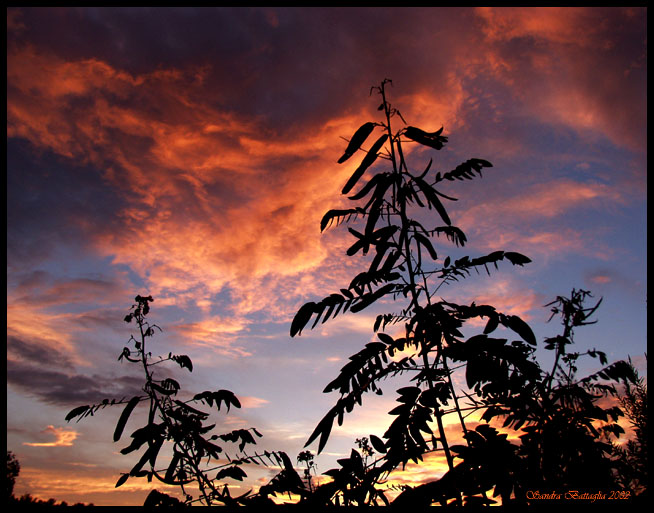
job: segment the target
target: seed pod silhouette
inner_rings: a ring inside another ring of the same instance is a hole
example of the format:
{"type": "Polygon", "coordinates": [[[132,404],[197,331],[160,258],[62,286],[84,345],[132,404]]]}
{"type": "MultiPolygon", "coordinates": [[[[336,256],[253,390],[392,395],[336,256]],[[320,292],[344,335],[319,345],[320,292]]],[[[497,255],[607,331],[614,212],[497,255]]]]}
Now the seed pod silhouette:
{"type": "Polygon", "coordinates": [[[407,138],[424,145],[440,150],[447,141],[447,137],[441,136],[443,127],[436,131],[431,133],[428,133],[416,127],[409,126],[405,130],[404,134],[407,138]]]}
{"type": "Polygon", "coordinates": [[[376,159],[379,151],[389,136],[385,133],[376,141],[359,166],[355,171],[342,190],[342,194],[347,194],[354,186],[364,173],[368,167],[372,165],[376,159]]]}
{"type": "Polygon", "coordinates": [[[367,122],[360,127],[353,135],[344,153],[338,161],[339,164],[344,162],[352,156],[360,147],[367,138],[372,132],[376,124],[372,122],[367,122]]]}

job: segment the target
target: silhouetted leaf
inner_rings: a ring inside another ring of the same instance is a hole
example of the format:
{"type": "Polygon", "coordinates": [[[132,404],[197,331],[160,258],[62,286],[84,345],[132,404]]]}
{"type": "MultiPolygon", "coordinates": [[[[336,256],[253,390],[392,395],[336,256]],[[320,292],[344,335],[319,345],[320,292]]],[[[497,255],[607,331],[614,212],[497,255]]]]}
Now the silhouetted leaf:
{"type": "Polygon", "coordinates": [[[115,442],[119,440],[121,436],[127,421],[133,410],[139,402],[140,398],[136,396],[129,401],[123,410],[116,426],[113,439],[115,442]]]}
{"type": "Polygon", "coordinates": [[[216,403],[218,410],[220,410],[221,402],[224,402],[227,407],[227,409],[229,412],[231,404],[237,408],[241,408],[241,403],[237,398],[234,393],[228,390],[220,390],[213,393],[213,397],[216,403]]]}
{"type": "Polygon", "coordinates": [[[306,326],[315,310],[316,306],[316,302],[308,302],[301,307],[296,314],[292,322],[290,330],[290,336],[293,337],[297,334],[301,334],[302,329],[306,326]]]}
{"type": "Polygon", "coordinates": [[[201,417],[208,417],[209,415],[208,413],[198,410],[181,401],[177,400],[173,401],[185,411],[201,417]]]}
{"type": "Polygon", "coordinates": [[[87,406],[83,406],[77,407],[72,410],[66,415],[65,420],[69,421],[75,417],[83,414],[87,412],[90,408],[90,406],[86,405],[87,406]]]}
{"type": "Polygon", "coordinates": [[[381,183],[388,181],[392,178],[392,174],[383,172],[375,175],[354,195],[349,197],[350,200],[357,200],[361,199],[366,196],[369,192],[375,188],[381,183]]]}
{"type": "Polygon", "coordinates": [[[501,320],[503,324],[511,329],[519,335],[528,343],[533,346],[536,346],[537,344],[535,336],[529,325],[517,316],[512,315],[510,316],[503,316],[501,320]]]}
{"type": "Polygon", "coordinates": [[[355,208],[351,209],[337,209],[329,210],[323,217],[320,224],[321,232],[332,222],[334,218],[338,218],[355,214],[359,211],[355,208]]]}
{"type": "MultiPolygon", "coordinates": [[[[375,226],[381,214],[382,207],[384,199],[382,195],[377,198],[375,202],[370,209],[364,232],[366,236],[370,237],[375,230],[375,226]]],[[[379,189],[375,191],[375,196],[376,196],[379,189]]]]}
{"type": "Polygon", "coordinates": [[[414,177],[413,179],[427,199],[429,205],[434,207],[442,218],[446,225],[451,225],[451,221],[444,207],[438,197],[438,195],[434,188],[422,179],[418,177],[414,177]]]}
{"type": "Polygon", "coordinates": [[[412,387],[404,387],[397,390],[397,392],[401,397],[397,400],[404,403],[411,404],[415,403],[416,400],[420,394],[422,390],[418,387],[414,386],[412,387]]]}
{"type": "Polygon", "coordinates": [[[193,365],[191,359],[186,355],[174,355],[170,358],[174,361],[179,364],[181,368],[187,368],[191,373],[193,370],[193,365]]]}
{"type": "Polygon", "coordinates": [[[388,284],[376,290],[375,292],[363,295],[357,303],[350,308],[351,312],[355,313],[362,310],[386,294],[392,291],[396,288],[396,284],[388,284]]]}
{"type": "Polygon", "coordinates": [[[164,480],[167,484],[174,484],[174,477],[177,466],[181,458],[181,453],[175,451],[172,458],[165,475],[164,480]]]}
{"type": "Polygon", "coordinates": [[[216,476],[216,480],[220,480],[228,477],[240,481],[248,475],[238,466],[232,466],[220,470],[216,476]]]}
{"type": "Polygon", "coordinates": [[[416,233],[414,236],[417,242],[418,242],[427,249],[432,259],[436,261],[438,257],[436,252],[428,238],[422,235],[423,234],[416,233]]]}
{"type": "Polygon", "coordinates": [[[451,181],[456,180],[473,179],[476,173],[480,176],[482,176],[481,169],[484,167],[492,167],[492,164],[486,160],[473,158],[461,164],[451,171],[442,176],[438,172],[437,174],[435,183],[439,182],[445,179],[451,181]]]}
{"type": "Polygon", "coordinates": [[[388,345],[394,345],[395,342],[393,338],[389,335],[385,333],[378,333],[377,335],[379,339],[383,342],[388,345]]]}
{"type": "Polygon", "coordinates": [[[167,396],[174,395],[177,393],[180,388],[180,386],[178,382],[171,378],[167,378],[162,381],[160,385],[154,382],[149,382],[148,385],[150,389],[167,396]]]}
{"type": "Polygon", "coordinates": [[[148,460],[151,460],[152,455],[155,449],[155,444],[150,444],[139,460],[130,471],[129,475],[135,477],[141,477],[142,468],[148,460]]]}
{"type": "Polygon", "coordinates": [[[320,435],[319,447],[317,453],[319,454],[325,446],[331,432],[335,415],[336,415],[338,409],[342,410],[337,403],[337,406],[331,409],[319,423],[316,427],[306,443],[304,447],[309,445],[320,435]]]}
{"type": "Polygon", "coordinates": [[[482,370],[483,363],[476,359],[472,358],[468,360],[466,367],[466,383],[468,388],[472,388],[479,380],[480,382],[480,377],[482,370]]]}
{"type": "Polygon", "coordinates": [[[343,155],[339,158],[338,163],[341,164],[351,157],[361,146],[372,132],[376,124],[372,122],[367,122],[357,129],[350,140],[348,145],[343,155]]]}
{"type": "Polygon", "coordinates": [[[151,423],[134,431],[130,436],[134,439],[129,446],[121,450],[121,454],[127,454],[139,449],[144,444],[149,441],[162,436],[163,424],[157,424],[151,423]]]}
{"type": "Polygon", "coordinates": [[[458,247],[463,247],[467,241],[467,239],[463,231],[458,228],[454,226],[446,226],[442,227],[437,227],[434,232],[438,235],[444,233],[449,240],[454,243],[458,247]]]}
{"type": "Polygon", "coordinates": [[[373,447],[376,451],[380,453],[385,454],[387,451],[386,447],[383,441],[378,437],[372,434],[368,437],[373,447]]]}
{"type": "Polygon", "coordinates": [[[192,400],[195,401],[202,400],[206,402],[210,407],[213,406],[213,393],[210,391],[205,391],[203,392],[195,395],[192,400]]]}
{"type": "Polygon", "coordinates": [[[126,482],[129,477],[129,474],[122,474],[115,486],[116,489],[126,482]]]}
{"type": "Polygon", "coordinates": [[[499,323],[499,316],[497,315],[491,315],[490,314],[489,319],[483,332],[484,334],[488,334],[494,331],[497,327],[499,323]]]}
{"type": "Polygon", "coordinates": [[[531,259],[519,253],[513,252],[505,252],[504,257],[508,260],[514,265],[519,265],[521,266],[527,263],[531,263],[531,259]]]}
{"type": "Polygon", "coordinates": [[[388,138],[388,134],[384,134],[377,140],[364,158],[359,167],[355,171],[342,190],[342,194],[347,194],[354,186],[368,168],[373,164],[377,157],[377,153],[381,148],[388,138]]]}
{"type": "Polygon", "coordinates": [[[443,127],[436,131],[431,133],[426,132],[418,128],[410,126],[405,129],[404,134],[406,137],[419,143],[433,148],[439,150],[443,147],[443,144],[447,142],[448,138],[441,135],[443,127]]]}
{"type": "Polygon", "coordinates": [[[348,228],[348,231],[358,239],[346,252],[347,256],[352,256],[358,252],[359,250],[363,250],[363,254],[366,255],[368,251],[370,245],[372,241],[370,237],[366,236],[355,230],[351,228],[348,228]]]}

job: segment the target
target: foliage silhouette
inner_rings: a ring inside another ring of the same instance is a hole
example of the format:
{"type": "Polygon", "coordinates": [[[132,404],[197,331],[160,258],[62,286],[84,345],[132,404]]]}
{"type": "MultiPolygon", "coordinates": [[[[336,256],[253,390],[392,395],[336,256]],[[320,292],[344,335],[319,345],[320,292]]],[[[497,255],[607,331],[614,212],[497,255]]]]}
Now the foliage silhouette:
{"type": "Polygon", "coordinates": [[[303,478],[307,484],[307,488],[309,493],[313,493],[313,489],[311,473],[313,471],[315,475],[316,469],[316,465],[314,461],[314,455],[309,451],[301,451],[298,455],[297,462],[305,465],[304,474],[303,478]]]}
{"type": "MultiPolygon", "coordinates": [[[[440,190],[445,181],[474,179],[493,164],[480,158],[471,158],[445,174],[431,170],[432,160],[420,171],[411,171],[403,145],[415,143],[439,151],[447,141],[442,128],[431,133],[409,125],[387,99],[386,86],[392,83],[388,79],[370,90],[381,95],[382,122],[365,122],[352,136],[339,164],[362,150],[364,157],[341,191],[347,195],[361,181],[361,188],[348,199],[359,203],[351,208],[329,210],[320,221],[321,232],[331,226],[359,222],[358,228],[348,227],[355,240],[346,252],[348,256],[373,254],[367,270],[355,276],[347,287],[316,302],[308,302],[298,309],[290,328],[291,337],[350,310],[354,314],[387,297],[404,306],[398,311],[377,315],[373,328],[378,340],[367,343],[323,390],[341,395],[316,427],[304,447],[318,440],[318,454],[326,447],[335,421],[341,426],[345,413],[351,412],[367,392],[381,393],[381,382],[391,376],[411,374],[410,384],[397,390],[399,405],[388,413],[395,418],[381,438],[370,434],[370,441],[382,457],[365,466],[360,453],[353,449],[349,458],[338,460],[340,468],[324,472],[334,480],[316,488],[309,500],[316,504],[370,505],[390,502],[379,487],[394,470],[422,461],[424,454],[443,451],[449,471],[440,479],[400,494],[393,503],[407,507],[433,504],[491,504],[497,502],[486,495],[490,491],[504,502],[524,502],[525,491],[547,486],[613,486],[615,466],[608,457],[610,444],[599,440],[595,421],[609,421],[601,430],[609,436],[618,434],[622,428],[615,422],[622,412],[618,407],[600,408],[598,399],[615,394],[614,382],[634,379],[628,365],[620,361],[580,380],[575,378],[577,360],[582,354],[566,352],[576,327],[585,325],[598,306],[583,308],[588,292],[573,290],[570,298],[559,297],[552,304],[552,315],[562,314],[563,334],[545,341],[545,347],[555,351],[555,362],[551,373],[543,372],[534,357],[537,341],[529,325],[517,316],[503,314],[490,305],[458,304],[435,298],[441,286],[464,279],[483,268],[490,276],[490,268],[505,260],[520,267],[531,260],[520,253],[500,251],[477,257],[442,258],[433,241],[443,235],[458,248],[468,242],[464,232],[453,224],[442,201],[457,201],[440,190]],[[483,424],[470,431],[464,417],[478,410],[486,423],[503,416],[505,429],[522,430],[520,447],[512,443],[493,426],[483,424]],[[457,415],[465,445],[452,446],[442,422],[445,415],[457,415]],[[460,329],[472,319],[486,319],[484,331],[465,340],[460,329]],[[464,373],[469,392],[455,389],[452,376],[457,369],[464,373]],[[501,326],[518,340],[490,337],[501,326]],[[378,128],[381,132],[367,151],[362,147],[378,128]],[[391,125],[397,116],[406,126],[395,131],[391,125]],[[392,336],[384,331],[399,324],[399,334],[392,336]]],[[[605,354],[595,350],[584,353],[607,364],[605,354]]]]}
{"type": "Polygon", "coordinates": [[[20,466],[19,462],[15,456],[12,451],[7,451],[7,475],[6,479],[7,489],[7,498],[12,497],[16,479],[20,472],[20,466]]]}
{"type": "MultiPolygon", "coordinates": [[[[191,405],[204,405],[217,410],[242,407],[238,398],[230,390],[204,391],[185,401],[177,399],[181,386],[174,378],[156,376],[154,367],[166,362],[173,362],[192,373],[193,365],[188,355],[169,355],[154,360],[148,346],[149,341],[160,328],[146,320],[153,297],[137,295],[129,314],[123,319],[128,323],[135,321],[138,331],[138,337],[131,336],[118,359],[141,366],[145,376],[144,394],[129,399],[111,400],[105,399],[98,404],[81,406],[70,411],[66,417],[67,422],[77,417],[78,421],[108,406],[125,405],[116,425],[113,437],[114,442],[118,442],[133,411],[143,402],[148,406],[147,424],[131,433],[131,443],[119,452],[127,454],[146,448],[130,472],[122,473],[115,486],[122,486],[130,477],[145,477],[150,483],[153,477],[167,485],[180,486],[185,498],[184,505],[199,502],[205,505],[223,504],[227,505],[271,503],[269,496],[287,490],[278,483],[287,483],[296,477],[301,489],[303,484],[295,472],[287,455],[282,452],[265,452],[248,455],[245,451],[246,446],[256,444],[256,438],[263,436],[254,428],[238,429],[222,434],[212,434],[215,424],[208,425],[210,414],[191,405]],[[264,486],[259,494],[246,493],[238,497],[231,497],[228,485],[224,483],[226,477],[240,482],[248,475],[242,468],[244,464],[280,465],[283,476],[276,476],[274,484],[264,486]],[[172,455],[165,466],[156,465],[165,443],[172,447],[172,455]],[[230,457],[225,450],[225,442],[235,447],[238,458],[230,457]],[[197,486],[199,494],[195,497],[189,493],[191,485],[197,486]]],[[[153,489],[143,505],[179,505],[182,501],[153,489]]]]}
{"type": "Polygon", "coordinates": [[[483,388],[477,391],[480,399],[472,399],[476,407],[484,410],[482,420],[490,421],[496,417],[504,418],[502,428],[511,428],[519,432],[520,445],[514,444],[492,426],[483,424],[464,435],[469,444],[452,448],[463,461],[439,480],[405,492],[395,500],[400,505],[423,505],[435,501],[445,504],[463,495],[466,504],[495,502],[485,494],[493,489],[493,497],[501,496],[502,502],[533,503],[528,492],[546,489],[561,492],[571,490],[594,492],[625,490],[624,498],[634,498],[636,489],[621,484],[620,474],[622,470],[615,458],[610,439],[624,432],[617,420],[623,414],[616,401],[605,405],[604,398],[617,396],[616,384],[622,382],[627,385],[636,381],[633,366],[622,360],[607,366],[606,354],[595,349],[580,353],[566,351],[574,341],[574,329],[597,321],[587,321],[601,301],[591,308],[584,308],[584,300],[591,295],[586,291],[573,289],[570,298],[558,297],[552,304],[552,315],[561,315],[564,334],[544,340],[545,348],[555,351],[554,366],[550,373],[540,371],[535,379],[524,383],[523,393],[518,395],[496,393],[496,381],[490,394],[483,388]],[[583,356],[597,358],[604,367],[599,371],[582,378],[576,378],[578,359],[583,356]]]}
{"type": "MultiPolygon", "coordinates": [[[[628,441],[623,447],[614,443],[613,447],[618,459],[619,470],[618,479],[621,485],[626,489],[631,489],[641,493],[646,493],[648,480],[647,459],[647,386],[643,378],[633,369],[635,379],[633,383],[626,383],[618,399],[635,432],[635,438],[628,441]]],[[[634,367],[629,360],[630,366],[634,367]]]]}

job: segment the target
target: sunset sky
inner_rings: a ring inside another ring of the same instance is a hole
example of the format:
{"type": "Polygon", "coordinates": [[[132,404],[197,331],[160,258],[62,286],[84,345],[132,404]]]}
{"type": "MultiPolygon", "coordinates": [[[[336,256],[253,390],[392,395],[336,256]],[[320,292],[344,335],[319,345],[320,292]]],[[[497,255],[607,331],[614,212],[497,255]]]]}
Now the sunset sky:
{"type": "MultiPolygon", "coordinates": [[[[64,420],[73,407],[138,394],[142,381],[138,369],[116,361],[134,328],[123,321],[137,293],[154,296],[150,319],[164,330],[151,343],[154,354],[186,354],[194,361],[194,371],[169,367],[185,393],[229,389],[241,399],[243,408],[215,418],[223,430],[254,427],[264,435],[256,448],[286,451],[293,460],[337,396],[321,392],[352,355],[373,339],[374,316],[391,308],[383,302],[357,314],[347,313],[291,339],[290,323],[299,306],[336,292],[367,267],[364,257],[344,255],[352,239],[344,226],[320,232],[320,221],[326,210],[350,206],[340,191],[359,161],[336,164],[353,132],[366,121],[379,121],[378,99],[369,89],[391,78],[390,100],[409,124],[431,132],[443,126],[450,143],[440,152],[407,148],[409,158],[421,171],[432,156],[434,168],[445,173],[472,156],[493,162],[482,178],[447,183],[442,192],[460,199],[446,204],[452,221],[466,233],[469,242],[462,251],[439,239],[438,255],[482,255],[498,250],[521,252],[533,261],[524,267],[501,264],[497,270],[439,289],[444,300],[490,304],[529,322],[540,341],[561,331],[544,304],[576,287],[603,298],[596,324],[577,331],[577,350],[602,349],[611,361],[631,357],[643,376],[646,372],[647,25],[645,8],[11,8],[7,9],[7,446],[22,464],[15,493],[98,505],[141,504],[150,488],[145,479],[132,478],[114,490],[120,472],[130,471],[137,457],[120,454],[128,434],[140,426],[137,414],[127,426],[125,440],[113,444],[112,433],[122,408],[106,409],[77,423],[64,420]]],[[[319,474],[350,452],[356,438],[385,432],[401,380],[345,418],[317,460],[319,474]]],[[[245,468],[251,478],[236,493],[266,482],[278,469],[245,468]]],[[[405,480],[433,479],[443,468],[437,457],[405,480]]],[[[553,355],[540,349],[539,359],[549,371],[553,355]]],[[[580,371],[598,370],[598,361],[590,360],[580,371]]]]}

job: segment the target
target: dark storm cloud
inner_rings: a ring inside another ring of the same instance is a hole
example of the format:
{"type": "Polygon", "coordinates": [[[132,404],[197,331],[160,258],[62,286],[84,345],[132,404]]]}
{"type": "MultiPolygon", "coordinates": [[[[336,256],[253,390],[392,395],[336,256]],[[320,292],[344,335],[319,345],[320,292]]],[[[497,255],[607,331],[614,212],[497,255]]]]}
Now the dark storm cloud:
{"type": "Polygon", "coordinates": [[[54,347],[41,344],[35,344],[21,337],[8,335],[7,338],[7,352],[8,356],[15,360],[28,361],[32,364],[39,364],[45,362],[57,368],[72,368],[72,363],[69,357],[54,347]]]}
{"type": "Polygon", "coordinates": [[[96,403],[105,398],[118,398],[140,394],[141,379],[130,376],[119,377],[104,375],[86,375],[77,373],[73,359],[69,356],[66,344],[48,343],[19,334],[7,334],[7,383],[44,401],[53,404],[70,405],[83,402],[96,403]]]}
{"type": "MultiPolygon", "coordinates": [[[[42,359],[39,363],[15,360],[7,360],[7,383],[47,403],[58,405],[73,406],[100,402],[104,399],[120,398],[133,396],[141,393],[142,379],[134,377],[117,377],[95,375],[89,376],[78,374],[70,374],[49,365],[45,368],[46,360],[42,359]]],[[[23,348],[23,354],[27,351],[23,348]]]]}

